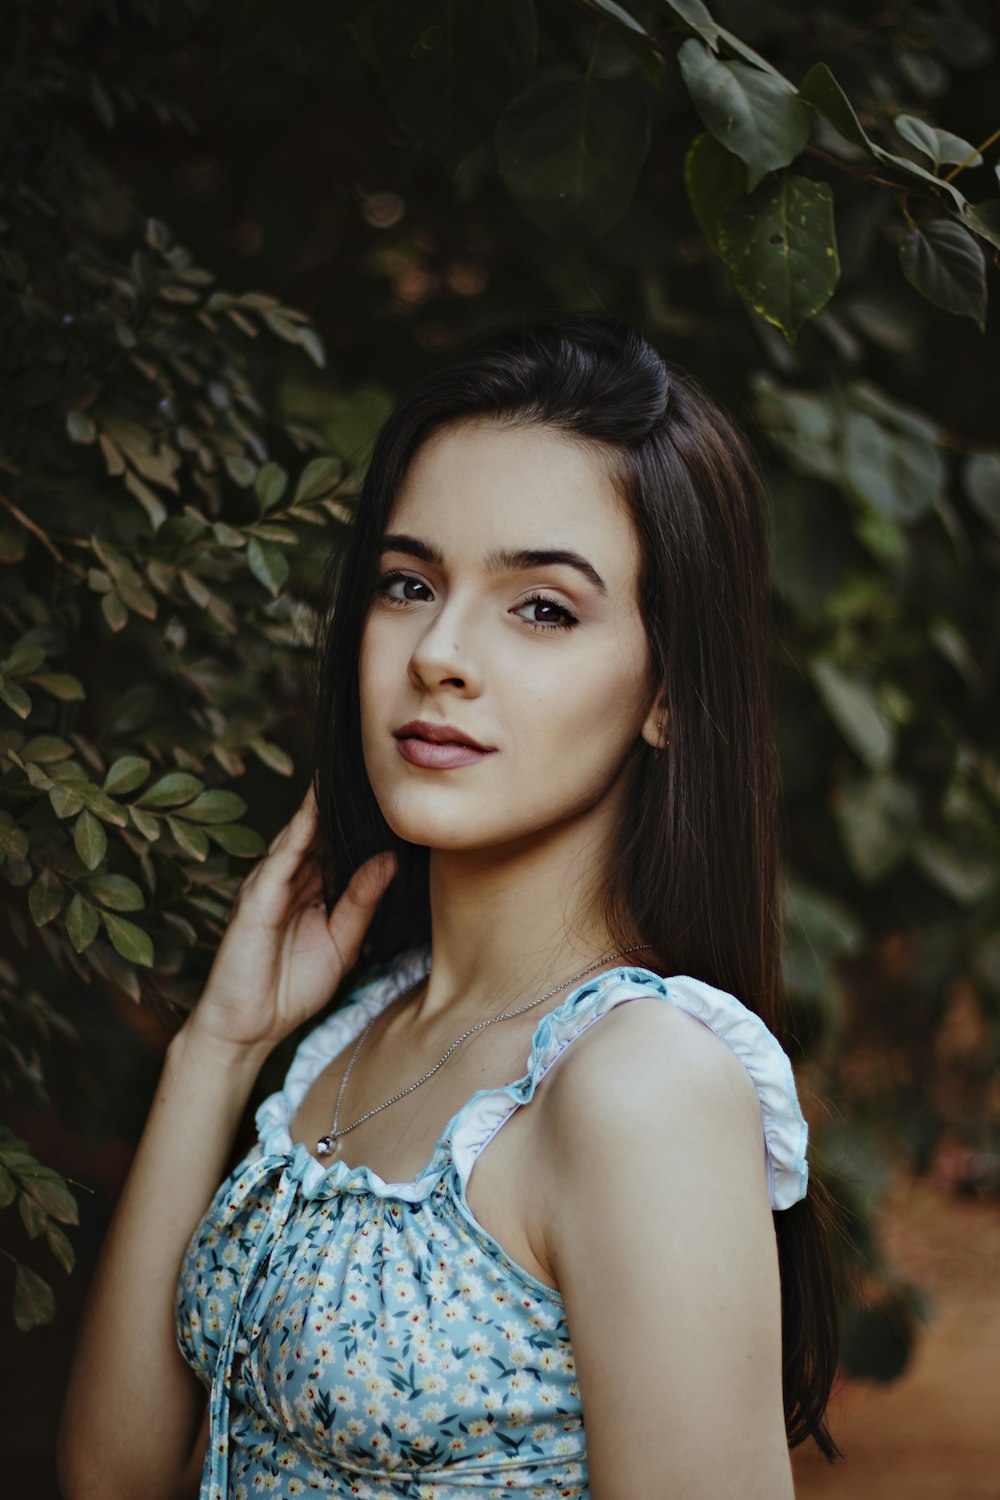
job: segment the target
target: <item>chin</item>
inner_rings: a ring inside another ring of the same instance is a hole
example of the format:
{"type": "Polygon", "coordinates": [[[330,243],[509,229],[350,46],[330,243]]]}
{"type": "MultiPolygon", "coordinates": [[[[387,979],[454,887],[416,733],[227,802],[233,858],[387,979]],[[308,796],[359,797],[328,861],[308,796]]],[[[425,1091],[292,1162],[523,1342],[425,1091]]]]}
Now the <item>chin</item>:
{"type": "Polygon", "coordinates": [[[470,816],[468,807],[454,806],[448,808],[428,805],[428,799],[413,796],[412,790],[400,793],[398,788],[388,796],[382,796],[375,787],[376,799],[385,822],[397,837],[409,843],[434,848],[461,849],[481,847],[484,842],[492,842],[487,830],[480,828],[470,816]]]}

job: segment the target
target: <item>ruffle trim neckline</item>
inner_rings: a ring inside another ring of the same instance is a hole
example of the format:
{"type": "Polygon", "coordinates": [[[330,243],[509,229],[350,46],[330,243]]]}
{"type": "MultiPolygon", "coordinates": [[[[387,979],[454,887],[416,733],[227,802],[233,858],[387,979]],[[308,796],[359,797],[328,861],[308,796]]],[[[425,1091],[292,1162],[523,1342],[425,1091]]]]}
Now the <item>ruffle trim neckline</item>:
{"type": "Polygon", "coordinates": [[[450,1164],[454,1164],[462,1199],[475,1159],[515,1108],[529,1101],[550,1066],[579,1033],[624,1000],[657,993],[689,1013],[721,1037],[744,1064],[754,1084],[760,1104],[766,1148],[767,1184],[772,1209],[785,1209],[805,1196],[808,1179],[807,1159],[808,1129],[800,1108],[790,1059],[762,1019],[729,993],[690,976],[664,978],[642,967],[622,966],[606,971],[574,989],[560,1005],[545,1015],[534,1032],[526,1073],[511,1084],[476,1091],[445,1125],[426,1167],[411,1181],[388,1183],[368,1166],[351,1167],[337,1157],[327,1166],[314,1157],[304,1143],[292,1143],[289,1127],[311,1083],[331,1060],[355,1040],[368,1021],[429,972],[431,951],[429,943],[400,954],[388,973],[379,974],[360,987],[346,1006],[323,1021],[300,1043],[282,1088],[263,1101],[255,1115],[262,1154],[283,1158],[307,1196],[339,1192],[366,1193],[418,1203],[428,1196],[450,1164]]]}

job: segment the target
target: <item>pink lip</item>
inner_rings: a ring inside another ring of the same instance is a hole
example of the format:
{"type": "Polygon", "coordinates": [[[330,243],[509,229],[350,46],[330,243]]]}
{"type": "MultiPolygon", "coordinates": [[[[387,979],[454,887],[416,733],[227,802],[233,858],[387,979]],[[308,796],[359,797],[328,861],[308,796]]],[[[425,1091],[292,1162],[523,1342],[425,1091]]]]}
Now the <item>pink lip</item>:
{"type": "Polygon", "coordinates": [[[434,769],[451,769],[474,763],[495,752],[493,748],[480,745],[455,726],[424,721],[410,721],[393,732],[400,754],[411,764],[434,769]]]}

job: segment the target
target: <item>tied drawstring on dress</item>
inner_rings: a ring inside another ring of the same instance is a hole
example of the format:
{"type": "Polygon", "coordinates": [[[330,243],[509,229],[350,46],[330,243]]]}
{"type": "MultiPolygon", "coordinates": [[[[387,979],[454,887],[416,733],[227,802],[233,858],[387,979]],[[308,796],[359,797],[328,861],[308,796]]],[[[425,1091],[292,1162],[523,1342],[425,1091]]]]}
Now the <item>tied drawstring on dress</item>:
{"type": "Polygon", "coordinates": [[[261,1184],[281,1166],[281,1172],[266,1223],[241,1279],[230,1318],[221,1342],[212,1378],[209,1401],[210,1424],[207,1460],[208,1500],[228,1500],[228,1488],[231,1387],[240,1326],[247,1294],[260,1268],[275,1245],[286,1223],[296,1196],[297,1186],[289,1171],[287,1159],[267,1154],[251,1164],[235,1186],[239,1196],[230,1199],[229,1208],[239,1208],[252,1190],[261,1184]]]}

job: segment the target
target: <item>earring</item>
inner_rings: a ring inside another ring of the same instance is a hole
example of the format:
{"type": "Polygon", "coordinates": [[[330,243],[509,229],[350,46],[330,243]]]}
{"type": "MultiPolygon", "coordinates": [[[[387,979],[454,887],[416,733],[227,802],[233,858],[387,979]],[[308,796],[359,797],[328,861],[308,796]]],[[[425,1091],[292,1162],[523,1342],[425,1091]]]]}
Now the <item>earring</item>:
{"type": "Polygon", "coordinates": [[[658,756],[669,741],[665,740],[660,744],[659,742],[662,736],[662,718],[658,718],[656,727],[658,743],[654,748],[654,754],[658,756]]]}

